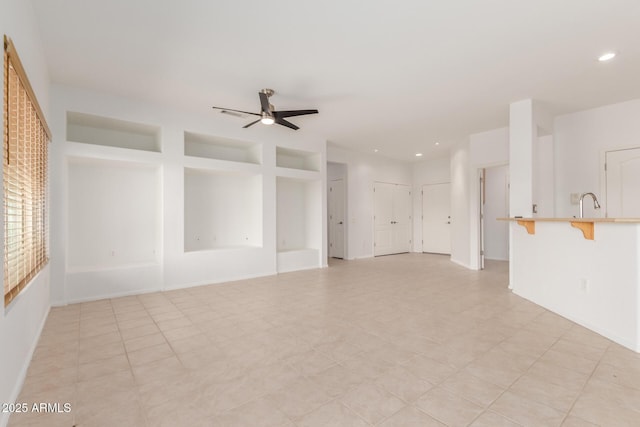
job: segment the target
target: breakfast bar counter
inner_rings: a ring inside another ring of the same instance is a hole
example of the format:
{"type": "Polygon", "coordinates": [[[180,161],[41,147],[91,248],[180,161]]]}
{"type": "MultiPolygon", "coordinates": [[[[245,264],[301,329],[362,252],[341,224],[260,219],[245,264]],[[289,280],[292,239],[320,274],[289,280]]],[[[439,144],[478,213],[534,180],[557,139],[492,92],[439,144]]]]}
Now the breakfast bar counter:
{"type": "Polygon", "coordinates": [[[640,352],[640,218],[498,218],[510,222],[510,286],[514,293],[596,332],[636,352],[640,352]]]}

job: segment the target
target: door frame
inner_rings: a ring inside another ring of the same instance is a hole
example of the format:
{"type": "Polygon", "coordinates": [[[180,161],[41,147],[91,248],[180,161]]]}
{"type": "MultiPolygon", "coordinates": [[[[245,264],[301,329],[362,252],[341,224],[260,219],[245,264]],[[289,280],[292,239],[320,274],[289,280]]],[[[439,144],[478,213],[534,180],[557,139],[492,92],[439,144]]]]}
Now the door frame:
{"type": "MultiPolygon", "coordinates": [[[[471,245],[471,256],[470,260],[472,269],[479,270],[484,269],[484,260],[481,252],[483,249],[482,234],[483,219],[479,218],[483,210],[482,201],[481,185],[480,181],[482,177],[483,170],[495,167],[509,166],[509,162],[497,162],[478,165],[475,166],[475,174],[472,174],[471,197],[472,202],[470,204],[472,211],[470,212],[471,228],[472,229],[470,247],[471,245]],[[475,226],[475,233],[473,231],[475,226]]],[[[511,228],[508,234],[511,235],[511,228]]],[[[510,177],[509,169],[507,173],[510,177]]]]}
{"type": "Polygon", "coordinates": [[[599,184],[600,188],[598,193],[596,193],[600,202],[601,206],[605,207],[604,217],[608,217],[607,206],[607,179],[606,160],[606,156],[608,152],[620,151],[638,149],[640,148],[640,145],[636,145],[634,146],[621,146],[608,148],[600,151],[600,180],[599,184]]]}
{"type": "Polygon", "coordinates": [[[485,265],[485,223],[484,206],[486,202],[486,168],[478,169],[479,177],[479,251],[479,269],[484,271],[485,265]]]}

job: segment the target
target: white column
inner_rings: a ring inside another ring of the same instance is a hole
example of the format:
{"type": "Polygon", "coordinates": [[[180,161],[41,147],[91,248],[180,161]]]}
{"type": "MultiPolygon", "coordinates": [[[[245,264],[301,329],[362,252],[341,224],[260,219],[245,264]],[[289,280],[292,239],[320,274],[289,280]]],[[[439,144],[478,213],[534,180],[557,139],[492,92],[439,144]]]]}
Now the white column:
{"type": "MultiPolygon", "coordinates": [[[[553,120],[550,114],[543,108],[531,99],[526,99],[510,104],[509,145],[509,172],[510,176],[509,205],[509,213],[511,217],[520,216],[526,218],[533,218],[533,204],[538,203],[533,197],[540,197],[540,187],[541,177],[537,176],[539,167],[538,162],[549,160],[539,158],[538,134],[543,135],[552,134],[553,120]]],[[[510,226],[510,245],[509,254],[510,262],[514,264],[513,251],[513,222],[510,226]]],[[[513,285],[513,269],[510,269],[510,289],[513,285]]],[[[516,263],[524,260],[515,260],[516,263]]],[[[545,212],[549,212],[548,208],[545,212]]]]}
{"type": "Polygon", "coordinates": [[[534,108],[532,99],[527,99],[510,104],[509,146],[510,187],[509,198],[509,208],[510,216],[532,217],[533,191],[533,169],[534,157],[533,153],[534,143],[537,139],[537,128],[534,121],[534,108]]]}

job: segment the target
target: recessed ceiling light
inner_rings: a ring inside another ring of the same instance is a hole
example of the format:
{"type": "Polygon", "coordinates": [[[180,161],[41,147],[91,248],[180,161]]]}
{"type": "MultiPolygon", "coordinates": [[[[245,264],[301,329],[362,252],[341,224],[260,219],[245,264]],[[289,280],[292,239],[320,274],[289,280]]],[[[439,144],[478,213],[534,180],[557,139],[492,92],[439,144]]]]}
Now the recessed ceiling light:
{"type": "Polygon", "coordinates": [[[608,61],[612,59],[616,56],[616,53],[614,52],[609,52],[600,56],[598,59],[600,62],[604,62],[608,61]]]}
{"type": "Polygon", "coordinates": [[[377,149],[372,150],[376,153],[380,150],[377,149]]]}
{"type": "Polygon", "coordinates": [[[417,157],[421,157],[424,155],[421,153],[416,153],[415,156],[417,157]]]}
{"type": "Polygon", "coordinates": [[[441,144],[439,142],[435,142],[435,146],[439,146],[441,144]]]}

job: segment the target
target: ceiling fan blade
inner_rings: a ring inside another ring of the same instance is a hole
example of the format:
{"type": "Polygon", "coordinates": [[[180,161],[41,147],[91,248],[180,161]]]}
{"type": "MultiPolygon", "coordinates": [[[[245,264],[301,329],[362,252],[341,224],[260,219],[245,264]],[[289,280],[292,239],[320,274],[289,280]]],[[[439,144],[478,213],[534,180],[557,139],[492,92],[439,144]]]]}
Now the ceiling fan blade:
{"type": "Polygon", "coordinates": [[[243,127],[243,128],[247,128],[259,122],[260,122],[261,119],[257,119],[259,120],[256,120],[244,126],[243,127]]]}
{"type": "Polygon", "coordinates": [[[226,108],[212,106],[213,109],[218,109],[224,111],[228,111],[235,112],[252,115],[258,116],[262,115],[261,114],[250,112],[239,110],[232,109],[226,108]]]}
{"type": "Polygon", "coordinates": [[[263,92],[259,92],[259,95],[261,104],[262,112],[266,112],[266,113],[270,114],[270,105],[269,101],[268,96],[267,94],[263,92]]]}
{"type": "Polygon", "coordinates": [[[275,121],[275,123],[288,127],[294,130],[298,130],[299,128],[299,127],[290,122],[285,120],[282,118],[276,118],[275,121]]]}
{"type": "Polygon", "coordinates": [[[312,114],[317,114],[318,110],[314,109],[311,109],[307,110],[301,110],[279,111],[273,111],[273,114],[275,118],[283,118],[297,116],[312,114]]]}

